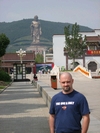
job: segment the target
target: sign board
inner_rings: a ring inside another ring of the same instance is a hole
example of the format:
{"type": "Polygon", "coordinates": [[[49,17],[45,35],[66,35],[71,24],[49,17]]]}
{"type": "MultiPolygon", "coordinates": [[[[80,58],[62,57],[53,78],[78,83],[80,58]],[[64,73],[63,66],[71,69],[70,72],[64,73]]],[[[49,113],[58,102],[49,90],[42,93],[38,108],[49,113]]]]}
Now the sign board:
{"type": "Polygon", "coordinates": [[[87,53],[89,55],[96,55],[100,54],[100,50],[88,50],[87,53]]]}

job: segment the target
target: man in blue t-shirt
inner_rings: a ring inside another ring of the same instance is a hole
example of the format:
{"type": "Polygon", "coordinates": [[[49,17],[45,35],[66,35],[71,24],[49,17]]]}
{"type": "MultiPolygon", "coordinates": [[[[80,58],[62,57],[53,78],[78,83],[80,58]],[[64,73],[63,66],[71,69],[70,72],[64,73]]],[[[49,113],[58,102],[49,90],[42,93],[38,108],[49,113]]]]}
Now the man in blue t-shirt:
{"type": "Polygon", "coordinates": [[[90,112],[89,108],[88,103],[84,95],[80,93],[73,89],[73,79],[70,73],[65,72],[60,75],[60,82],[62,89],[62,91],[55,95],[53,97],[51,101],[50,111],[49,112],[50,114],[49,119],[50,133],[87,133],[88,128],[89,126],[90,118],[89,116],[90,112]],[[82,121],[82,126],[81,123],[81,119],[82,121]]]}

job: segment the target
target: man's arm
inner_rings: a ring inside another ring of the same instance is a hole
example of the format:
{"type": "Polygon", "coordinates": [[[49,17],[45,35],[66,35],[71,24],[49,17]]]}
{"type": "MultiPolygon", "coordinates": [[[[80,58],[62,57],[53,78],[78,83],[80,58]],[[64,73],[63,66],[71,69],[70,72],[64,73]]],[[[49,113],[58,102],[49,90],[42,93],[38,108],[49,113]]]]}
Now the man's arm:
{"type": "Polygon", "coordinates": [[[89,126],[90,118],[89,114],[85,115],[81,118],[83,118],[82,121],[82,132],[80,133],[87,133],[88,128],[89,126]]]}
{"type": "Polygon", "coordinates": [[[55,133],[54,129],[54,125],[55,115],[51,115],[50,113],[49,120],[50,133],[55,133]]]}

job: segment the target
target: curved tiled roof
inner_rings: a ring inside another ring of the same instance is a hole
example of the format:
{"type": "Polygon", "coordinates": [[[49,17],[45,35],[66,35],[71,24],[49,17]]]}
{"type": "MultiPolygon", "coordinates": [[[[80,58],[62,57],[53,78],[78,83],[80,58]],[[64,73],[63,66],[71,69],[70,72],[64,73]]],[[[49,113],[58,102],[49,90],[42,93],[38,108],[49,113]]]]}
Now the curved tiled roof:
{"type": "MultiPolygon", "coordinates": [[[[18,61],[20,60],[20,57],[15,53],[6,53],[5,55],[1,57],[1,60],[6,61],[15,61],[13,60],[18,61]]],[[[23,61],[34,60],[35,58],[35,57],[34,53],[25,53],[27,54],[22,57],[23,59],[23,61]]]]}

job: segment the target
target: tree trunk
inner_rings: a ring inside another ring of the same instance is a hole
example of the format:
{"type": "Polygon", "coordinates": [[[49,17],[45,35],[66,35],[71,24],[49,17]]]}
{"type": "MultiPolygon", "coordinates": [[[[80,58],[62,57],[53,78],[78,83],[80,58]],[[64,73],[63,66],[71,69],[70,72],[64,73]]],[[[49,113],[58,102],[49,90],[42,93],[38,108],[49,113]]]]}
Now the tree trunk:
{"type": "Polygon", "coordinates": [[[2,61],[0,59],[0,71],[2,67],[2,61]]]}
{"type": "Polygon", "coordinates": [[[75,58],[73,58],[73,70],[75,67],[75,58]]]}

